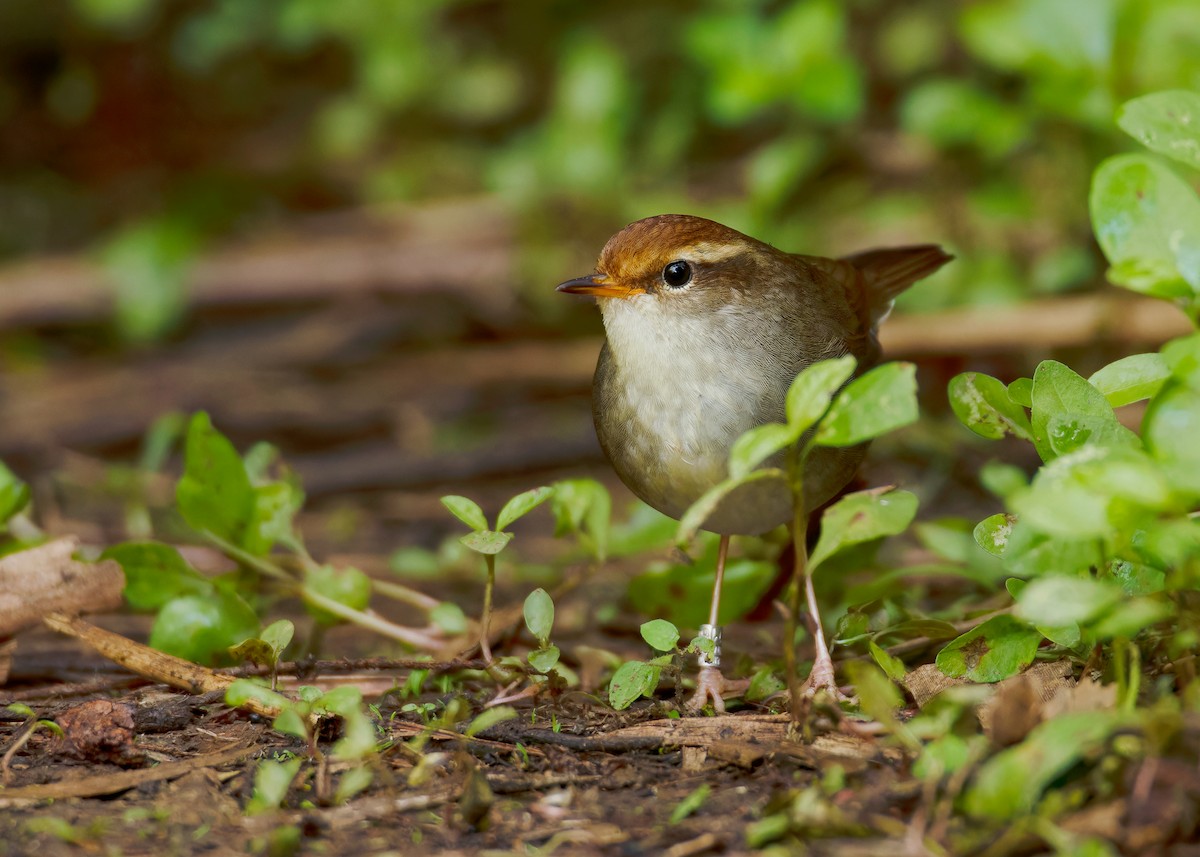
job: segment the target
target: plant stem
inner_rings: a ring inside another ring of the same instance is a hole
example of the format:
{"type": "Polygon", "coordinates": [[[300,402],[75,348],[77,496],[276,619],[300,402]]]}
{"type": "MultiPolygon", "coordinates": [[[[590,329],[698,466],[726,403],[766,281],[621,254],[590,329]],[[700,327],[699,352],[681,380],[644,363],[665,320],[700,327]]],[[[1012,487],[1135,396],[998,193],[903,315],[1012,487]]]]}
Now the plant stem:
{"type": "Polygon", "coordinates": [[[792,720],[794,724],[800,722],[803,709],[802,685],[797,672],[795,640],[802,592],[807,578],[807,547],[806,543],[807,517],[804,500],[802,467],[809,448],[805,446],[792,447],[788,459],[789,484],[793,500],[793,513],[792,532],[794,552],[794,564],[785,629],[784,657],[792,720]]]}
{"type": "Polygon", "coordinates": [[[484,554],[487,571],[487,578],[485,588],[483,609],[481,618],[480,647],[481,653],[486,664],[491,665],[493,660],[489,639],[490,623],[495,575],[495,554],[484,554]]]}
{"type": "Polygon", "coordinates": [[[424,650],[437,651],[445,642],[420,631],[393,623],[374,614],[356,610],[324,595],[306,586],[300,585],[296,591],[304,601],[351,623],[384,636],[424,650]]]}
{"type": "Polygon", "coordinates": [[[437,599],[406,586],[390,581],[383,581],[372,579],[371,583],[373,589],[383,595],[427,612],[431,611],[441,603],[437,599]]]}
{"type": "Polygon", "coordinates": [[[279,566],[266,558],[254,555],[209,531],[205,530],[201,534],[221,551],[233,559],[273,579],[295,584],[295,578],[279,566]]]}

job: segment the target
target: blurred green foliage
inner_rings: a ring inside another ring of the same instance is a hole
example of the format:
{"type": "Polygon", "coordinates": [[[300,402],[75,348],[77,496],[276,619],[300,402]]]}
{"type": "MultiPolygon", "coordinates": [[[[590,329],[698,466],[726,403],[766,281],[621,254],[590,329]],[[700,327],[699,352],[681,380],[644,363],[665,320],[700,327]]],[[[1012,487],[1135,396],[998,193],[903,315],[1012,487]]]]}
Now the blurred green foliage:
{"type": "Polygon", "coordinates": [[[790,249],[835,253],[883,241],[938,240],[953,246],[962,260],[901,300],[911,308],[999,300],[1082,287],[1103,270],[1087,246],[1086,188],[1095,162],[1127,146],[1111,126],[1116,104],[1153,90],[1200,89],[1200,5],[1193,0],[922,0],[901,4],[872,0],[732,0],[502,3],[495,0],[213,0],[82,0],[61,4],[8,0],[0,6],[0,197],[0,258],[115,241],[106,254],[111,272],[132,272],[123,293],[137,295],[156,270],[167,294],[146,316],[124,318],[134,337],[153,335],[174,321],[183,251],[196,251],[204,237],[245,230],[294,213],[353,205],[491,192],[510,199],[521,218],[529,288],[555,281],[625,221],[670,210],[709,215],[790,249]]]}

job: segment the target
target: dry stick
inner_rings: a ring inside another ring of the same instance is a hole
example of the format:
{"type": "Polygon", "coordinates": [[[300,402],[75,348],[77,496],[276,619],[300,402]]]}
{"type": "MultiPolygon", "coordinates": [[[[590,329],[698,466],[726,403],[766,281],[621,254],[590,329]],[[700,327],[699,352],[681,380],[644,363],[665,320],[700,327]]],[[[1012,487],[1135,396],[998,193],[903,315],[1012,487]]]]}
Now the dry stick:
{"type": "MultiPolygon", "coordinates": [[[[45,625],[55,631],[77,639],[110,660],[146,678],[198,695],[215,692],[223,693],[235,679],[174,656],[166,654],[118,634],[98,627],[79,618],[59,613],[50,613],[42,619],[45,625]]],[[[251,698],[243,707],[255,713],[269,717],[279,715],[278,709],[251,698]]]]}

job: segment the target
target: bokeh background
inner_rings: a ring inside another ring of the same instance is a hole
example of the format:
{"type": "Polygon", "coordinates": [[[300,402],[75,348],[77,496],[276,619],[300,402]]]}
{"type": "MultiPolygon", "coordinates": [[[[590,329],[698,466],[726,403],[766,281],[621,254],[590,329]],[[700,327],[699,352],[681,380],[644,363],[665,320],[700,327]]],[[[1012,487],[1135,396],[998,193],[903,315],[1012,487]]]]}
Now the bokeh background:
{"type": "MultiPolygon", "coordinates": [[[[591,434],[587,392],[600,327],[594,309],[553,294],[556,282],[588,271],[603,241],[627,221],[672,210],[706,215],[790,250],[836,255],[890,242],[941,241],[959,260],[902,298],[901,315],[1003,305],[1106,288],[1086,209],[1090,172],[1104,156],[1135,146],[1112,122],[1121,101],[1164,88],[1200,88],[1200,5],[1193,0],[857,0],[507,3],[490,0],[70,0],[4,0],[0,16],[0,457],[38,486],[40,510],[69,519],[75,529],[136,526],[124,501],[158,489],[139,475],[162,465],[180,413],[204,407],[241,447],[262,438],[282,446],[322,513],[321,533],[379,546],[426,538],[427,522],[446,519],[435,497],[449,492],[496,498],[563,473],[609,476],[591,434]]],[[[981,353],[926,354],[926,378],[1042,357],[1055,345],[1016,336],[981,353]]]]}

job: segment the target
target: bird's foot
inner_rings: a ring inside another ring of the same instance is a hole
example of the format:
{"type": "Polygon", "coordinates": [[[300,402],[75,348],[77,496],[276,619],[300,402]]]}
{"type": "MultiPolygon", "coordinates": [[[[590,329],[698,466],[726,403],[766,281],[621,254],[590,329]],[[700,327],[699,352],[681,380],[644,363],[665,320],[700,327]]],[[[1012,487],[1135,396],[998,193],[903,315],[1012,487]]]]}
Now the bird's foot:
{"type": "Polygon", "coordinates": [[[749,679],[726,679],[718,667],[704,666],[699,670],[695,691],[685,704],[689,710],[701,711],[710,701],[716,713],[725,713],[725,697],[735,697],[744,693],[749,688],[749,679]]]}
{"type": "Polygon", "coordinates": [[[819,651],[809,676],[800,686],[800,696],[812,699],[820,692],[824,692],[837,702],[852,702],[854,698],[843,693],[836,682],[833,664],[828,651],[819,651]]]}

